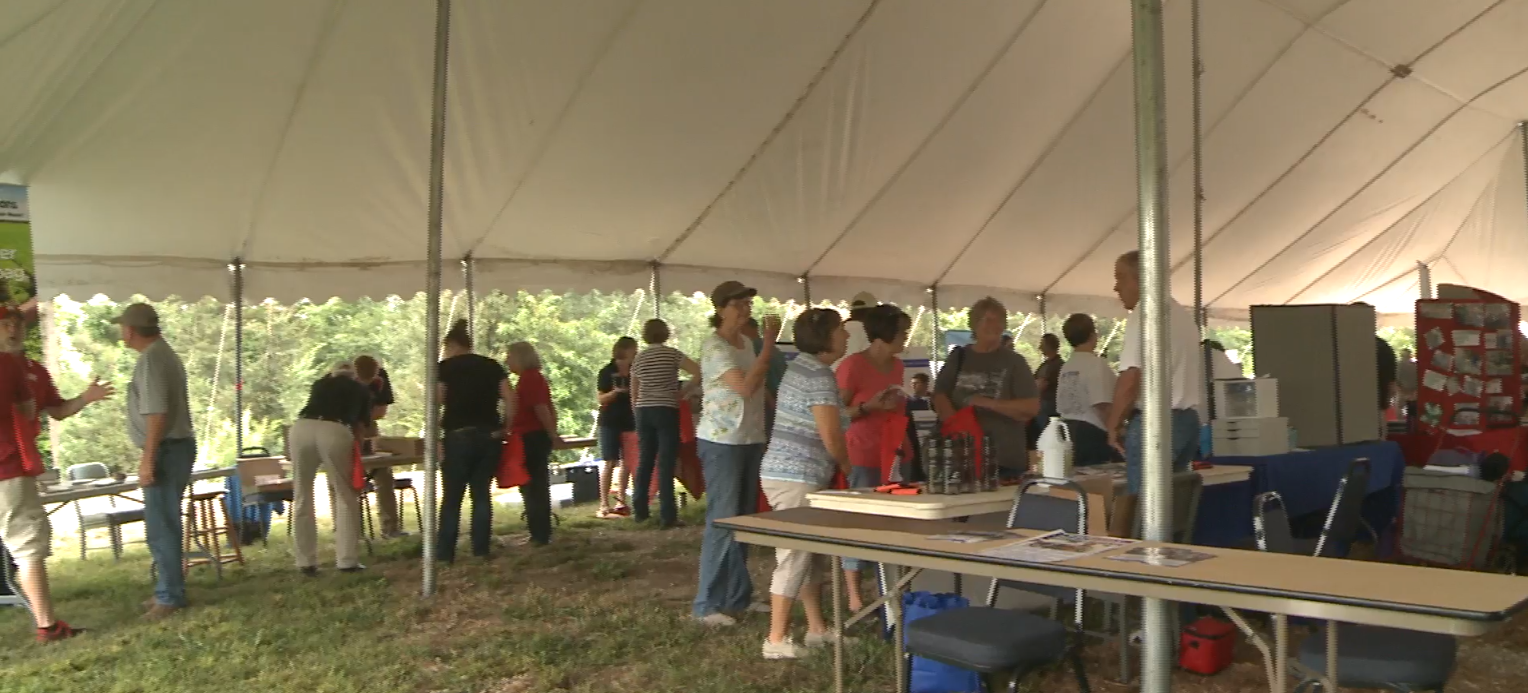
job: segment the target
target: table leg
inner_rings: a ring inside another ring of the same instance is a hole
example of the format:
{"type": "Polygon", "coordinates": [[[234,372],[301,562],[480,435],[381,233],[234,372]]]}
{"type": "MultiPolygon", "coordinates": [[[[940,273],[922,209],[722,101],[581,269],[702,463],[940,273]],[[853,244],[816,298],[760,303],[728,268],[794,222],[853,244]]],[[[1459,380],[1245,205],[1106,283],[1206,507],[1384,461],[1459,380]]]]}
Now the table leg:
{"type": "Polygon", "coordinates": [[[1322,690],[1336,693],[1338,681],[1338,669],[1337,665],[1338,655],[1338,623],[1334,621],[1327,621],[1326,638],[1326,679],[1322,690]]]}
{"type": "MultiPolygon", "coordinates": [[[[854,625],[885,607],[886,599],[884,594],[868,604],[859,612],[851,616],[845,624],[846,628],[854,625]]],[[[892,590],[899,594],[907,588],[915,578],[921,574],[922,569],[912,569],[906,573],[901,575],[892,590]]]]}
{"type": "Polygon", "coordinates": [[[1274,693],[1287,693],[1288,689],[1287,675],[1288,671],[1288,625],[1287,616],[1282,614],[1276,614],[1272,616],[1274,627],[1274,672],[1273,689],[1274,693]]]}
{"type": "Polygon", "coordinates": [[[834,632],[833,646],[834,650],[834,687],[835,693],[844,693],[844,680],[843,637],[844,632],[843,605],[843,577],[842,558],[834,556],[829,578],[832,580],[834,632]]]}
{"type": "MultiPolygon", "coordinates": [[[[1258,631],[1251,626],[1236,610],[1228,607],[1221,607],[1225,614],[1260,652],[1264,662],[1266,676],[1270,686],[1274,685],[1276,676],[1275,671],[1276,663],[1271,649],[1267,642],[1258,631]]],[[[1280,693],[1276,688],[1273,693],[1280,693]]]]}

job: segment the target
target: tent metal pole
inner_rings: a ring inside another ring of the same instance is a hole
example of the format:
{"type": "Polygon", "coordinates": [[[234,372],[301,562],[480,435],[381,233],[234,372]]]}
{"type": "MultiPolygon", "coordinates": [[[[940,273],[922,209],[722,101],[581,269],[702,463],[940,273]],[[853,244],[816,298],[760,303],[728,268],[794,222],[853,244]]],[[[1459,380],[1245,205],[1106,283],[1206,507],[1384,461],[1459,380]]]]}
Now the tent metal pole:
{"type": "MultiPolygon", "coordinates": [[[[1203,227],[1203,181],[1202,78],[1204,70],[1201,54],[1201,0],[1190,0],[1191,96],[1191,125],[1193,208],[1193,238],[1194,312],[1201,339],[1208,339],[1207,308],[1204,304],[1203,227]]],[[[1205,376],[1204,410],[1212,420],[1216,416],[1214,396],[1212,355],[1209,346],[1200,346],[1205,376]]]]}
{"type": "Polygon", "coordinates": [[[235,460],[241,455],[244,449],[243,430],[244,407],[243,402],[243,375],[244,277],[243,272],[245,266],[241,258],[235,257],[230,267],[232,278],[232,298],[234,317],[234,348],[235,352],[234,367],[234,415],[233,420],[235,427],[235,460]]]}
{"type": "Polygon", "coordinates": [[[931,363],[935,360],[942,360],[940,351],[941,337],[940,332],[941,328],[940,321],[938,293],[937,285],[932,285],[927,290],[929,296],[931,316],[932,317],[931,330],[930,359],[931,363]]]}
{"type": "Polygon", "coordinates": [[[1417,265],[1419,284],[1419,295],[1422,300],[1431,299],[1433,295],[1433,291],[1430,272],[1430,267],[1424,262],[1418,260],[1417,265]]]}
{"type": "Polygon", "coordinates": [[[425,426],[424,449],[425,463],[423,536],[422,595],[429,598],[435,591],[436,556],[438,463],[440,442],[437,350],[440,339],[440,305],[442,266],[442,224],[444,161],[446,138],[447,88],[451,0],[436,0],[436,24],[434,38],[433,92],[430,150],[430,173],[427,229],[426,338],[423,353],[426,360],[425,379],[425,426]]]}
{"type": "Polygon", "coordinates": [[[1042,293],[1037,296],[1038,304],[1038,309],[1040,316],[1040,330],[1041,340],[1048,331],[1048,311],[1047,298],[1046,294],[1042,293]]]}
{"type": "MultiPolygon", "coordinates": [[[[1528,121],[1520,121],[1518,125],[1520,140],[1522,147],[1524,174],[1525,174],[1525,205],[1528,205],[1528,121]]],[[[1528,207],[1525,207],[1525,213],[1528,213],[1528,207]]]]}
{"type": "Polygon", "coordinates": [[[468,333],[476,338],[476,315],[475,311],[476,297],[474,282],[475,263],[469,252],[461,262],[463,275],[464,291],[467,304],[466,310],[468,323],[468,333]]]}
{"type": "Polygon", "coordinates": [[[798,283],[802,284],[802,291],[804,306],[809,310],[812,306],[812,299],[811,284],[809,276],[805,275],[798,278],[798,283]]]}
{"type": "Polygon", "coordinates": [[[656,260],[650,264],[650,278],[649,289],[653,303],[653,317],[656,319],[661,319],[661,307],[663,294],[661,288],[660,265],[656,260]]]}
{"type": "MultiPolygon", "coordinates": [[[[1144,441],[1142,478],[1143,482],[1144,540],[1169,541],[1172,535],[1172,506],[1170,478],[1171,410],[1169,405],[1168,288],[1170,261],[1166,196],[1167,184],[1165,94],[1162,0],[1132,0],[1134,85],[1139,219],[1141,301],[1137,308],[1137,318],[1143,320],[1144,381],[1142,391],[1144,441]]],[[[1143,605],[1144,637],[1141,685],[1142,693],[1168,693],[1174,652],[1169,602],[1159,599],[1145,599],[1143,605]]]]}

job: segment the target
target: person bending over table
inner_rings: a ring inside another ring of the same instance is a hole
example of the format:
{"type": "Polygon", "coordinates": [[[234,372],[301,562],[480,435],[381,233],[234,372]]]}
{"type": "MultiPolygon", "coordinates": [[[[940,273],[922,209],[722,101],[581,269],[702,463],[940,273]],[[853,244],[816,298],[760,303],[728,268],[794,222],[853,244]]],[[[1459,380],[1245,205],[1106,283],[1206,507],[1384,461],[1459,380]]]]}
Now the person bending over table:
{"type": "MultiPolygon", "coordinates": [[[[835,470],[850,473],[850,458],[842,423],[839,389],[832,368],[846,347],[848,335],[836,310],[812,309],[805,311],[795,322],[795,345],[801,355],[789,364],[781,383],[773,433],[761,465],[761,486],[771,508],[777,511],[808,506],[807,495],[828,487],[835,470]]],[[[806,647],[817,647],[832,643],[834,635],[824,620],[821,603],[821,572],[817,556],[799,550],[776,550],[776,566],[771,579],[771,626],[761,652],[766,660],[795,659],[804,654],[788,634],[792,603],[799,596],[807,617],[806,647]]],[[[853,364],[847,360],[837,373],[840,381],[853,364]]],[[[866,325],[872,340],[877,339],[873,320],[866,325]]]]}
{"type": "Polygon", "coordinates": [[[16,436],[0,435],[0,538],[16,565],[20,592],[25,598],[35,620],[37,642],[52,642],[67,639],[84,632],[55,617],[45,560],[51,555],[51,523],[39,496],[36,478],[44,469],[35,442],[41,430],[41,415],[43,411],[59,422],[73,415],[89,404],[110,397],[114,392],[111,386],[93,381],[81,395],[71,400],[62,400],[47,369],[24,354],[25,314],[13,306],[0,306],[0,340],[5,356],[0,357],[0,395],[13,400],[8,404],[0,398],[0,431],[16,431],[16,436]],[[5,413],[18,419],[5,422],[5,413]]]}
{"type": "Polygon", "coordinates": [[[698,589],[693,604],[693,617],[710,626],[732,626],[737,620],[726,612],[743,613],[751,604],[753,589],[747,566],[747,548],[735,541],[733,531],[717,525],[716,521],[757,511],[760,467],[765,445],[764,388],[770,359],[780,327],[778,318],[768,317],[764,322],[762,351],[758,355],[741,332],[752,311],[752,300],[758,292],[734,280],[719,284],[711,294],[714,312],[710,320],[715,330],[700,346],[703,393],[702,415],[697,430],[697,452],[701,460],[707,495],[707,517],[700,557],[698,589]]]}
{"type": "MultiPolygon", "coordinates": [[[[1166,381],[1170,389],[1169,400],[1171,411],[1171,471],[1175,473],[1189,469],[1198,447],[1200,421],[1198,411],[1202,401],[1205,387],[1197,324],[1191,311],[1175,301],[1168,295],[1165,307],[1169,320],[1167,344],[1159,346],[1168,350],[1168,370],[1166,381]]],[[[1141,394],[1144,365],[1144,317],[1137,311],[1127,325],[1119,363],[1119,374],[1106,425],[1110,444],[1126,458],[1128,491],[1133,495],[1141,492],[1143,448],[1142,416],[1131,417],[1122,443],[1119,434],[1127,419],[1137,409],[1141,394]]],[[[1138,250],[1120,255],[1115,264],[1115,291],[1127,311],[1136,311],[1140,301],[1140,258],[1138,250]]]]}
{"type": "Polygon", "coordinates": [[[631,401],[631,368],[637,352],[636,339],[624,336],[616,341],[612,348],[612,360],[597,374],[597,400],[600,407],[597,422],[597,438],[604,463],[600,473],[600,499],[596,516],[602,519],[628,515],[626,495],[630,471],[636,462],[624,454],[627,438],[636,436],[635,419],[631,401]],[[616,477],[618,492],[610,492],[612,476],[616,477]],[[615,497],[616,504],[612,510],[611,496],[615,497]]]}
{"type": "Polygon", "coordinates": [[[325,471],[335,509],[334,525],[336,568],[342,572],[357,572],[365,568],[359,562],[360,520],[360,494],[351,484],[354,448],[368,431],[371,405],[370,390],[358,381],[352,363],[342,362],[333,367],[329,374],[313,383],[307,402],[290,431],[294,491],[292,516],[296,564],[300,572],[310,577],[318,575],[314,482],[321,466],[325,471]]]}
{"type": "MultiPolygon", "coordinates": [[[[395,403],[394,393],[387,373],[371,355],[359,355],[353,361],[357,380],[368,387],[371,395],[371,409],[368,429],[365,434],[368,440],[363,443],[363,452],[370,453],[370,439],[381,435],[377,422],[385,417],[391,404],[395,403]]],[[[370,477],[375,485],[377,509],[384,539],[407,536],[407,532],[403,531],[394,483],[393,467],[383,466],[371,470],[370,477]]]]}
{"type": "Polygon", "coordinates": [[[993,441],[994,454],[999,462],[1001,476],[1006,479],[1019,478],[1028,468],[1026,424],[1040,411],[1039,393],[1035,379],[1026,359],[1015,351],[1003,347],[1003,332],[1007,319],[1006,307],[994,298],[986,297],[973,304],[968,313],[969,326],[976,340],[972,345],[954,349],[935,380],[934,408],[941,421],[948,421],[961,409],[972,408],[983,433],[993,441]]]}
{"type": "Polygon", "coordinates": [[[445,433],[443,462],[441,469],[443,486],[436,558],[449,563],[454,562],[460,530],[462,504],[468,488],[472,491],[470,538],[473,556],[486,559],[491,553],[493,504],[491,489],[503,455],[502,437],[506,422],[516,415],[516,394],[510,386],[505,368],[496,360],[472,352],[473,344],[466,320],[457,320],[444,338],[445,358],[439,364],[439,400],[444,403],[440,429],[445,433]],[[499,411],[503,402],[503,417],[499,411]]]}
{"type": "MultiPolygon", "coordinates": [[[[881,305],[869,310],[862,319],[863,328],[871,344],[865,349],[838,362],[836,377],[841,399],[851,418],[846,437],[851,466],[845,477],[849,488],[875,488],[887,482],[882,476],[885,430],[905,408],[905,399],[900,390],[904,379],[904,366],[899,355],[905,344],[912,320],[894,305],[881,305]]],[[[844,564],[849,610],[856,613],[864,607],[859,578],[866,565],[857,559],[845,559],[844,564]]],[[[906,425],[901,425],[901,435],[906,438],[906,425]]],[[[907,444],[909,452],[916,446],[916,442],[907,444]]]]}
{"type": "Polygon", "coordinates": [[[558,433],[557,418],[548,383],[542,374],[540,357],[535,348],[527,342],[517,342],[510,345],[506,361],[509,370],[518,376],[516,387],[518,403],[511,429],[511,434],[521,436],[524,446],[524,459],[530,481],[520,487],[529,533],[529,543],[538,546],[548,545],[552,535],[552,512],[550,490],[549,464],[552,451],[564,443],[558,433]]]}

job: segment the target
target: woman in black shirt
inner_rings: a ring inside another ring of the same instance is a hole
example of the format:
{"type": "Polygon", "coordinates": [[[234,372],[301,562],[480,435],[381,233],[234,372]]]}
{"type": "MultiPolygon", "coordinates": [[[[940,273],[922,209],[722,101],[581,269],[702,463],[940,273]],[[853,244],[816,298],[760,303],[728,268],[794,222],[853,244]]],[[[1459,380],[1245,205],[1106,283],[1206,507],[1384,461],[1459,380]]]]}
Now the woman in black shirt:
{"type": "Polygon", "coordinates": [[[441,470],[444,488],[441,508],[437,558],[449,562],[454,560],[459,533],[461,508],[466,491],[472,489],[471,533],[472,555],[485,558],[489,555],[492,529],[492,507],[491,488],[501,459],[505,422],[513,417],[516,401],[504,367],[493,359],[472,353],[472,339],[465,320],[458,320],[444,338],[446,358],[439,364],[439,397],[444,404],[441,426],[444,437],[444,459],[441,470]],[[502,416],[499,405],[503,401],[502,416]]]}
{"type": "Polygon", "coordinates": [[[630,465],[636,462],[623,453],[629,440],[635,446],[635,420],[630,397],[631,366],[637,351],[637,343],[632,337],[620,337],[612,347],[612,361],[601,370],[597,377],[598,400],[600,407],[598,419],[598,440],[604,463],[600,476],[601,492],[597,517],[604,519],[629,515],[626,499],[630,465]],[[616,476],[617,492],[610,492],[612,476],[616,476]],[[613,510],[610,501],[613,496],[615,501],[613,510]]]}

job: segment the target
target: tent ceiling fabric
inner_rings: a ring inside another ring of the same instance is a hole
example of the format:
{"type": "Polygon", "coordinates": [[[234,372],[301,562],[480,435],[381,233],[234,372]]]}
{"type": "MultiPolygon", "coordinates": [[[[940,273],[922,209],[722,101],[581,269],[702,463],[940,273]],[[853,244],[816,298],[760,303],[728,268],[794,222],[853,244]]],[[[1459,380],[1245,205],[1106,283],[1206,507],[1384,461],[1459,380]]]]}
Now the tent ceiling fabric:
{"type": "MultiPolygon", "coordinates": [[[[1022,311],[1044,293],[1052,310],[1114,313],[1112,258],[1135,245],[1129,3],[1016,0],[733,0],[456,0],[452,22],[444,254],[476,257],[478,288],[629,289],[647,286],[650,262],[662,262],[664,289],[692,291],[738,276],[781,298],[801,295],[797,277],[810,273],[814,298],[844,298],[863,288],[900,303],[922,303],[937,282],[942,306],[963,305],[990,292],[1022,311]]],[[[7,0],[0,31],[0,173],[30,186],[40,279],[46,292],[227,296],[227,263],[243,256],[251,299],[403,294],[423,289],[433,3],[317,0],[214,3],[201,0],[7,0]]],[[[1436,281],[1461,281],[1515,298],[1528,298],[1528,216],[1520,122],[1528,111],[1528,0],[1216,0],[1203,2],[1205,295],[1215,316],[1235,320],[1252,304],[1367,300],[1386,312],[1409,312],[1418,261],[1432,265],[1436,281]]],[[[1169,0],[1166,15],[1173,293],[1192,302],[1188,2],[1169,0]]],[[[446,287],[461,285],[454,261],[446,269],[446,287]]]]}

